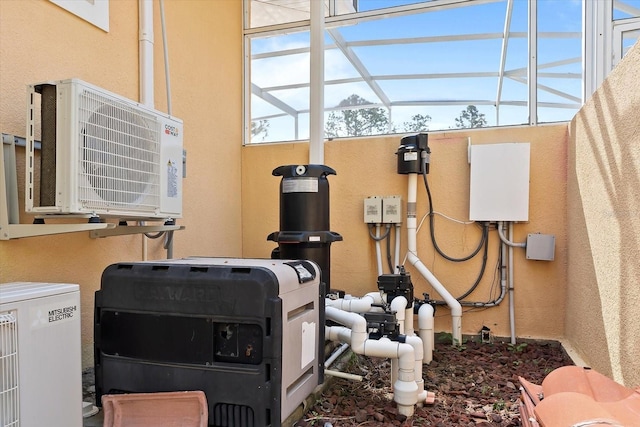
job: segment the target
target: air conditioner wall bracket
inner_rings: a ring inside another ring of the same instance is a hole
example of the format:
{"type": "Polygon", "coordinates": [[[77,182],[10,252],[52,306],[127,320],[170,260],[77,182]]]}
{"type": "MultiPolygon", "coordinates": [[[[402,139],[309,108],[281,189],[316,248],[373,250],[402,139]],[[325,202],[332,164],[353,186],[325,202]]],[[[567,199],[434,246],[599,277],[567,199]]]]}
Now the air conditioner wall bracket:
{"type": "MultiPolygon", "coordinates": [[[[0,152],[0,240],[4,240],[85,231],[89,231],[92,238],[151,232],[184,230],[185,226],[171,225],[120,226],[113,223],[75,223],[53,224],[19,224],[17,176],[16,168],[15,145],[16,137],[2,133],[2,148],[0,152]]],[[[39,216],[39,218],[46,218],[49,216],[39,216]]]]}

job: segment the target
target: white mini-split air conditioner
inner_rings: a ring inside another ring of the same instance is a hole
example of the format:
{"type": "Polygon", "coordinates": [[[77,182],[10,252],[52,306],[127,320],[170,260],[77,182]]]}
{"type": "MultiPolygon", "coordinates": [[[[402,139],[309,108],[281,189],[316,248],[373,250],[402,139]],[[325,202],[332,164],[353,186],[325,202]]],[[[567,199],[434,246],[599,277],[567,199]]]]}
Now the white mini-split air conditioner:
{"type": "Polygon", "coordinates": [[[59,427],[82,427],[82,404],[80,298],[79,286],[70,284],[30,283],[16,283],[0,284],[0,427],[29,427],[36,426],[59,427]]]}
{"type": "Polygon", "coordinates": [[[27,212],[38,214],[75,214],[124,218],[143,218],[156,219],[179,218],[182,214],[183,125],[180,120],[77,79],[70,79],[28,85],[27,138],[25,202],[27,212]],[[40,128],[41,147],[36,147],[36,135],[40,128]]]}

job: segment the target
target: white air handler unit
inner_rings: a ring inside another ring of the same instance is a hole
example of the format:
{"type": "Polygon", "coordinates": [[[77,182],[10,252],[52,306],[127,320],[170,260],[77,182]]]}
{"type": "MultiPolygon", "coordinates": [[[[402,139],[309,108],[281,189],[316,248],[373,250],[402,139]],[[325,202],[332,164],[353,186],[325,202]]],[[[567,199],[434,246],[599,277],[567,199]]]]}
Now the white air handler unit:
{"type": "Polygon", "coordinates": [[[8,427],[32,427],[37,426],[58,427],[82,427],[82,405],[80,299],[79,286],[70,284],[35,283],[19,282],[0,285],[0,425],[8,427]]]}
{"type": "Polygon", "coordinates": [[[183,125],[181,120],[77,79],[68,79],[28,85],[27,93],[27,135],[25,199],[26,211],[35,214],[74,214],[112,217],[161,219],[182,217],[183,125]],[[36,150],[37,133],[40,129],[41,150],[36,150]]]}

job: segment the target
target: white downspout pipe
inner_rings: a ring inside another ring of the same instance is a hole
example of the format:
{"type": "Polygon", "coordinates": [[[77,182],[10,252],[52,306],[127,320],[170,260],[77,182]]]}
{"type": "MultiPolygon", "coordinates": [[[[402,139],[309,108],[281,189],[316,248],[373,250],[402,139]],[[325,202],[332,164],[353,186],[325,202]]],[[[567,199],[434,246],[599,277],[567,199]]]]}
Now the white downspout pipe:
{"type": "MultiPolygon", "coordinates": [[[[139,0],[138,4],[139,8],[139,102],[147,107],[154,108],[154,59],[153,48],[154,44],[153,21],[153,0],[139,0]]],[[[146,236],[141,234],[142,244],[141,255],[143,261],[147,261],[148,245],[146,236]]]]}
{"type": "Polygon", "coordinates": [[[418,314],[419,336],[423,343],[423,363],[428,364],[432,361],[434,342],[434,308],[429,304],[422,304],[419,309],[418,314]]]}
{"type": "Polygon", "coordinates": [[[146,106],[154,108],[154,55],[153,51],[154,47],[153,16],[153,0],[139,0],[139,95],[140,103],[146,106]]]}
{"type": "Polygon", "coordinates": [[[459,301],[449,293],[436,277],[432,274],[417,256],[417,225],[416,210],[417,188],[417,174],[413,173],[408,174],[408,188],[407,211],[408,250],[407,259],[430,284],[434,289],[444,300],[450,309],[452,318],[452,329],[453,345],[462,345],[461,319],[462,315],[462,307],[459,301]]]}
{"type": "Polygon", "coordinates": [[[344,342],[350,344],[353,352],[367,356],[398,359],[399,372],[397,381],[393,384],[394,390],[394,400],[398,406],[398,412],[408,417],[413,415],[415,406],[418,401],[418,386],[415,380],[415,356],[414,349],[410,344],[394,342],[385,337],[378,340],[368,339],[366,320],[361,315],[342,311],[334,307],[326,307],[326,318],[346,326],[326,326],[324,331],[328,340],[344,342]]]}

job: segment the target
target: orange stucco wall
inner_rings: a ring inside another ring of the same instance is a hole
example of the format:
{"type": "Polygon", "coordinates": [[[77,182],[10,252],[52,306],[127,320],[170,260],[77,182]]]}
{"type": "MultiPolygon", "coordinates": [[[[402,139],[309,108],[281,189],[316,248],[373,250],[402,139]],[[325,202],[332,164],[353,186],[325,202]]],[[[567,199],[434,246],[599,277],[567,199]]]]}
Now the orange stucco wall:
{"type": "MultiPolygon", "coordinates": [[[[187,177],[183,182],[183,218],[177,222],[187,228],[175,234],[174,255],[241,256],[240,161],[242,82],[242,13],[241,2],[234,0],[200,1],[195,0],[165,1],[171,81],[173,114],[184,121],[184,147],[187,151],[187,177]]],[[[26,85],[35,82],[76,77],[133,100],[138,100],[139,85],[138,44],[138,0],[110,0],[110,32],[104,32],[47,0],[23,0],[19,1],[0,1],[0,132],[25,137],[26,85]]],[[[105,267],[114,262],[143,260],[143,238],[139,235],[91,239],[87,232],[70,234],[0,241],[0,283],[19,281],[35,281],[76,283],[81,285],[83,360],[85,366],[92,364],[93,296],[105,267]]],[[[155,105],[158,110],[167,111],[159,4],[154,0],[155,38],[155,105]]],[[[162,239],[148,241],[147,258],[154,259],[165,258],[162,239]]],[[[17,148],[19,176],[24,174],[24,149],[17,148]]],[[[23,210],[23,179],[19,178],[20,210],[23,210]]],[[[30,223],[31,217],[22,214],[21,222],[30,223]]]]}
{"type": "MultiPolygon", "coordinates": [[[[640,385],[638,360],[640,327],[635,308],[640,301],[637,268],[640,227],[634,209],[639,200],[638,114],[640,49],[636,46],[570,124],[431,133],[432,167],[429,179],[436,210],[463,221],[468,218],[469,168],[467,161],[467,136],[473,144],[504,142],[531,142],[530,221],[514,225],[515,241],[523,241],[530,232],[556,235],[555,261],[526,261],[523,249],[514,248],[515,312],[516,334],[521,337],[568,339],[591,365],[628,385],[640,385]]],[[[308,144],[288,143],[241,147],[242,117],[242,3],[238,0],[168,0],[166,9],[174,115],[185,121],[184,144],[187,153],[187,177],[184,183],[184,218],[178,222],[187,228],[175,234],[174,255],[268,257],[274,245],[265,238],[278,228],[278,179],[270,174],[277,165],[308,163],[308,144]]],[[[25,136],[25,85],[45,80],[77,77],[134,100],[138,98],[138,1],[110,0],[110,30],[108,34],[46,0],[0,1],[0,132],[25,136]]],[[[374,195],[400,195],[406,201],[406,177],[397,174],[395,153],[401,136],[337,140],[325,143],[325,163],[335,169],[338,175],[329,177],[331,192],[331,228],[345,239],[332,245],[332,286],[357,296],[376,289],[375,247],[362,220],[363,198],[374,195]]],[[[93,239],[83,233],[0,241],[0,283],[19,281],[71,282],[81,285],[83,362],[86,367],[92,363],[93,296],[105,267],[114,262],[144,259],[141,235],[93,239]]],[[[435,254],[424,225],[418,236],[418,253],[425,264],[455,296],[463,292],[478,274],[479,260],[454,265],[435,254]]],[[[437,216],[436,227],[439,245],[453,256],[469,253],[480,235],[476,226],[457,224],[437,216]]],[[[463,333],[474,334],[485,324],[497,336],[509,336],[507,299],[496,309],[464,311],[463,333]]],[[[155,69],[156,109],[167,110],[158,4],[155,0],[155,69]]],[[[490,299],[497,256],[497,233],[491,230],[487,272],[471,300],[490,299]]],[[[156,260],[165,256],[161,241],[149,240],[146,257],[156,260]]],[[[437,298],[430,286],[408,267],[414,278],[417,297],[426,292],[437,298]]],[[[447,308],[437,312],[436,330],[448,331],[451,325],[447,308]]],[[[427,212],[426,193],[419,182],[418,216],[427,212]]],[[[23,174],[24,151],[18,148],[18,173],[23,174]]],[[[402,255],[406,250],[406,236],[402,231],[402,255]]],[[[22,213],[21,221],[28,224],[32,219],[22,213]]]]}
{"type": "MultiPolygon", "coordinates": [[[[516,334],[521,337],[558,338],[563,335],[566,272],[566,209],[566,124],[549,126],[504,128],[469,131],[434,132],[429,135],[429,144],[432,150],[429,180],[435,210],[463,221],[469,221],[469,168],[467,153],[467,136],[475,144],[506,142],[531,142],[530,210],[529,222],[514,225],[514,241],[524,241],[528,233],[554,234],[556,238],[556,256],[553,262],[526,260],[524,249],[514,249],[515,281],[516,334]]],[[[325,144],[325,163],[338,173],[329,177],[331,230],[342,234],[344,241],[331,244],[331,287],[358,296],[376,290],[377,269],[374,244],[363,221],[363,199],[369,196],[400,195],[406,204],[407,177],[396,173],[396,152],[402,135],[394,136],[330,141],[325,144]]],[[[281,164],[308,164],[308,145],[301,143],[249,146],[243,148],[243,239],[244,255],[250,257],[268,257],[275,244],[266,240],[266,236],[279,227],[279,178],[271,175],[271,171],[281,164]]],[[[426,221],[418,235],[418,253],[423,262],[454,295],[461,295],[474,281],[480,268],[481,255],[466,263],[452,263],[434,253],[426,221]]],[[[480,235],[478,225],[461,225],[436,216],[436,233],[439,246],[450,256],[460,257],[475,249],[480,235]]],[[[477,334],[484,324],[497,336],[510,336],[507,297],[501,305],[492,309],[470,311],[463,314],[463,334],[477,334]]],[[[489,301],[496,278],[495,272],[498,250],[498,236],[495,230],[490,232],[487,271],[478,288],[469,299],[473,301],[489,301]]],[[[434,298],[440,299],[428,283],[407,264],[407,270],[412,273],[416,296],[420,297],[426,291],[434,298]]],[[[440,331],[451,331],[451,322],[448,308],[437,309],[436,328],[440,331]]],[[[418,203],[418,219],[427,212],[427,195],[421,180],[419,180],[418,203]]],[[[406,228],[401,232],[401,259],[406,252],[406,228]]]]}
{"type": "Polygon", "coordinates": [[[640,121],[640,45],[636,44],[628,53],[572,121],[570,129],[568,176],[568,224],[569,240],[566,320],[567,336],[574,346],[594,368],[628,386],[640,386],[640,316],[637,311],[640,304],[640,217],[640,135],[638,128],[640,121]]]}

